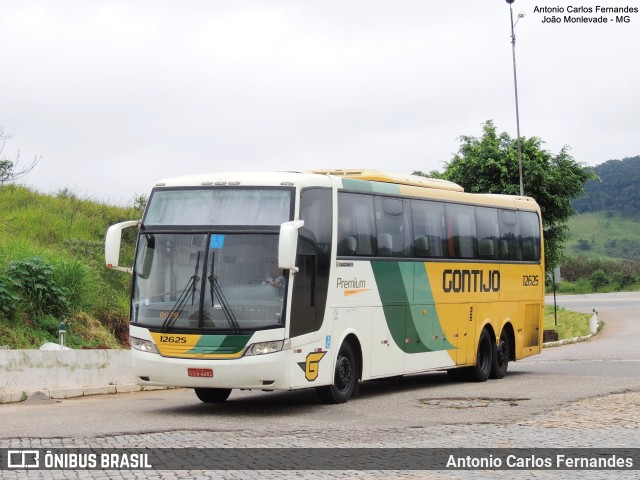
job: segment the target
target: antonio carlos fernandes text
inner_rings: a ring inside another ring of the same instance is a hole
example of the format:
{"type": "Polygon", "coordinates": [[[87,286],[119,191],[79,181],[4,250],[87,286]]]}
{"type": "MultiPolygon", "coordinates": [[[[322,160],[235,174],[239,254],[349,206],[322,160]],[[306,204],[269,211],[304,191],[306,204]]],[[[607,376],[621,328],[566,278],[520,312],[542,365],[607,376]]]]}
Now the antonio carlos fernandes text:
{"type": "Polygon", "coordinates": [[[503,457],[491,455],[484,457],[474,457],[470,456],[458,457],[452,454],[448,457],[446,468],[465,469],[576,469],[607,469],[616,468],[621,469],[634,467],[633,458],[623,457],[617,455],[605,456],[595,455],[591,457],[586,456],[580,457],[559,454],[553,457],[531,455],[519,456],[512,454],[503,457]]]}

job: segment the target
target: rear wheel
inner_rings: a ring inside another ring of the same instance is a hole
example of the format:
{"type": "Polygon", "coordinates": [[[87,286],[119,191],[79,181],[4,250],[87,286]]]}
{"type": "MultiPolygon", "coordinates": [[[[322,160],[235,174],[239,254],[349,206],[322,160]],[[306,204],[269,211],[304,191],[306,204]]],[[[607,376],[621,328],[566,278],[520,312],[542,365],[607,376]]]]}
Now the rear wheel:
{"type": "Polygon", "coordinates": [[[231,389],[219,388],[195,388],[195,393],[198,398],[203,402],[208,403],[221,403],[227,400],[231,392],[231,389]]]}
{"type": "Polygon", "coordinates": [[[487,380],[491,372],[493,362],[494,350],[493,343],[489,334],[485,328],[481,334],[479,339],[475,366],[470,368],[469,373],[470,380],[477,382],[483,382],[487,380]]]}
{"type": "Polygon", "coordinates": [[[344,403],[348,401],[353,394],[358,378],[358,362],[350,344],[346,342],[341,345],[336,362],[335,372],[333,384],[317,388],[317,393],[320,399],[323,403],[332,404],[344,403]]]}
{"type": "Polygon", "coordinates": [[[506,331],[503,329],[499,339],[498,343],[493,345],[494,350],[490,378],[496,379],[500,379],[504,377],[507,371],[510,353],[509,348],[509,337],[506,331]]]}

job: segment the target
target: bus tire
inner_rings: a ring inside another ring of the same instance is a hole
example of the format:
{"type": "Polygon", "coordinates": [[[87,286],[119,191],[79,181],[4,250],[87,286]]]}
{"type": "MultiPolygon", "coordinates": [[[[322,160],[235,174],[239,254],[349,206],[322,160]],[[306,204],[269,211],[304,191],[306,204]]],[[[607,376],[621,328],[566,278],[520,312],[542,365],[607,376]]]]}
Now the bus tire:
{"type": "Polygon", "coordinates": [[[479,338],[475,366],[470,368],[469,373],[469,377],[471,381],[479,382],[483,382],[487,380],[491,372],[493,362],[494,348],[491,338],[487,330],[484,328],[479,338]]]}
{"type": "Polygon", "coordinates": [[[316,390],[321,402],[328,404],[337,404],[347,402],[353,394],[358,378],[358,361],[351,346],[348,342],[344,342],[340,348],[337,356],[333,384],[331,385],[319,387],[316,390]]]}
{"type": "Polygon", "coordinates": [[[509,347],[509,334],[503,329],[497,344],[493,344],[493,351],[492,366],[490,376],[493,379],[502,379],[507,372],[510,354],[509,347]]]}
{"type": "Polygon", "coordinates": [[[227,400],[231,392],[231,389],[221,388],[194,388],[195,393],[199,400],[205,403],[221,403],[227,400]]]}

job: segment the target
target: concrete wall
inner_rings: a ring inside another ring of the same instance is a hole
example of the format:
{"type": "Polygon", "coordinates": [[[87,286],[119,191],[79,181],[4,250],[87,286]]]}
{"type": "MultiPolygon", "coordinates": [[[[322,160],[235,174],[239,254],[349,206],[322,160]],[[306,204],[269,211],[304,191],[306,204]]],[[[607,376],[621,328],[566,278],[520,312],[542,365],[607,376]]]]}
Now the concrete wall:
{"type": "Polygon", "coordinates": [[[31,392],[45,390],[52,398],[64,398],[95,393],[114,393],[118,391],[130,391],[136,388],[131,362],[131,354],[129,350],[0,350],[0,403],[23,400],[31,392]]]}

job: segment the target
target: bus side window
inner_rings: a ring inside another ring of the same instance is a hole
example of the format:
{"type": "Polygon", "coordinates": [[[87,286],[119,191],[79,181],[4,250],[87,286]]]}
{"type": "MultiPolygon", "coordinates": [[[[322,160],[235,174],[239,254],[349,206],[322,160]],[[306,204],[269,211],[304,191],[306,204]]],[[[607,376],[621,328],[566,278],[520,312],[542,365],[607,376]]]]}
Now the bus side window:
{"type": "Polygon", "coordinates": [[[527,261],[540,261],[540,233],[539,220],[537,214],[533,212],[525,212],[522,211],[518,212],[520,221],[522,249],[522,260],[527,261]]]}
{"type": "Polygon", "coordinates": [[[375,234],[374,215],[373,196],[340,192],[338,198],[338,250],[336,254],[346,256],[372,256],[374,253],[374,244],[375,234]]]}
{"type": "Polygon", "coordinates": [[[391,256],[395,257],[412,255],[410,252],[410,216],[405,210],[405,203],[402,198],[388,197],[376,197],[375,202],[375,206],[377,237],[378,256],[391,256]]]}
{"type": "Polygon", "coordinates": [[[445,207],[447,227],[449,256],[453,258],[476,258],[477,247],[476,226],[474,211],[474,207],[466,205],[447,204],[445,207]]]}
{"type": "Polygon", "coordinates": [[[499,256],[501,260],[512,260],[516,261],[521,259],[519,236],[520,238],[520,230],[516,211],[508,210],[500,210],[499,212],[500,226],[499,256]]]}
{"type": "Polygon", "coordinates": [[[475,207],[476,224],[478,243],[478,257],[481,259],[495,259],[497,256],[497,243],[499,234],[498,227],[498,214],[496,208],[475,207]]]}
{"type": "Polygon", "coordinates": [[[420,258],[433,257],[440,258],[445,256],[446,248],[446,234],[444,216],[444,205],[435,202],[420,200],[411,200],[411,208],[413,224],[414,244],[414,255],[420,258]]]}
{"type": "Polygon", "coordinates": [[[429,257],[430,250],[429,245],[429,239],[425,234],[416,238],[414,242],[414,252],[417,257],[429,257]]]}
{"type": "Polygon", "coordinates": [[[306,188],[301,191],[300,210],[299,217],[305,222],[304,227],[313,232],[316,238],[319,255],[326,255],[328,263],[331,249],[332,223],[329,219],[332,217],[332,202],[330,189],[322,188],[306,188]]]}
{"type": "Polygon", "coordinates": [[[357,251],[357,239],[353,236],[347,236],[340,239],[338,246],[338,255],[346,255],[348,256],[355,255],[357,251]]]}

